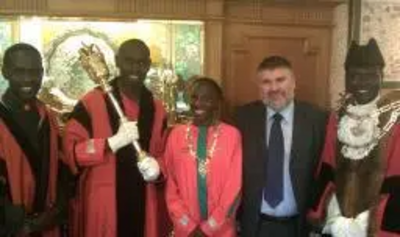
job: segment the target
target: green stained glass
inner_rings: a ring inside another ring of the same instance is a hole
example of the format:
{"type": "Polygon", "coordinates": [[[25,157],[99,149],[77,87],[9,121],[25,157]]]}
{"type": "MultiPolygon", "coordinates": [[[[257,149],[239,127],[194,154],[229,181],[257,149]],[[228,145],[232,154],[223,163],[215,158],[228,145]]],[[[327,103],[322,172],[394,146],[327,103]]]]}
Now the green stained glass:
{"type": "MultiPolygon", "coordinates": [[[[198,21],[143,20],[129,21],[88,21],[76,18],[22,17],[0,19],[0,58],[5,49],[15,42],[25,42],[37,47],[43,56],[45,72],[41,94],[43,98],[52,98],[60,101],[51,106],[58,110],[64,110],[59,103],[73,105],[83,95],[96,85],[90,79],[80,64],[78,51],[82,44],[96,44],[103,53],[111,73],[111,78],[118,74],[115,62],[115,53],[119,45],[127,39],[137,38],[142,40],[149,46],[152,64],[147,76],[146,85],[151,90],[157,98],[163,100],[168,112],[174,110],[177,90],[182,90],[183,80],[176,80],[176,74],[185,80],[194,75],[202,74],[203,66],[204,30],[203,23],[198,21]]],[[[6,80],[0,80],[0,93],[7,87],[6,80]]]]}
{"type": "MultiPolygon", "coordinates": [[[[2,66],[3,58],[4,51],[13,43],[12,34],[12,22],[7,20],[0,20],[0,67],[2,66]]],[[[7,83],[4,79],[0,73],[0,93],[4,92],[8,84],[7,83]]]]}
{"type": "Polygon", "coordinates": [[[175,27],[175,33],[176,35],[174,44],[175,46],[175,65],[174,63],[176,73],[181,75],[185,80],[192,76],[201,74],[202,70],[202,36],[201,38],[202,30],[202,25],[194,24],[176,24],[175,27]]]}

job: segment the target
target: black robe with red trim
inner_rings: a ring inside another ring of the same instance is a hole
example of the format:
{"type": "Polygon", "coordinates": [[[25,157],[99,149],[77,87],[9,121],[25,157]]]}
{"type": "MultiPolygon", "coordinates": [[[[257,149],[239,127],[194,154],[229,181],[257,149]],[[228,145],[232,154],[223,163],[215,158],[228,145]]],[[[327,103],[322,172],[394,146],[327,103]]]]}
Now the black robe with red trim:
{"type": "MultiPolygon", "coordinates": [[[[377,146],[371,151],[367,157],[357,161],[344,158],[340,152],[342,145],[337,139],[338,114],[332,113],[328,125],[324,148],[321,161],[317,170],[315,177],[317,183],[312,208],[309,213],[309,218],[312,223],[323,223],[326,213],[326,209],[329,201],[333,193],[337,196],[342,215],[349,218],[354,218],[360,213],[366,210],[370,211],[368,223],[368,236],[381,237],[391,237],[400,236],[400,123],[398,119],[389,132],[382,138],[377,146]]],[[[394,101],[400,99],[400,95],[396,93],[389,95],[378,102],[379,107],[389,104],[394,101]]],[[[390,113],[379,117],[381,126],[389,121],[390,113]]]]}
{"type": "MultiPolygon", "coordinates": [[[[72,236],[77,237],[86,236],[121,237],[144,236],[153,237],[166,236],[168,220],[162,188],[155,184],[145,182],[137,169],[136,158],[136,153],[132,145],[121,149],[115,154],[107,147],[107,139],[117,132],[119,124],[119,119],[112,104],[101,89],[95,88],[83,97],[77,105],[66,127],[65,143],[66,155],[70,164],[79,174],[79,181],[75,203],[72,236]]],[[[166,120],[165,111],[160,101],[154,100],[152,95],[147,89],[143,88],[139,104],[121,94],[114,83],[114,94],[123,110],[129,120],[138,120],[141,147],[151,155],[156,158],[162,167],[162,162],[161,158],[164,147],[166,120]]]]}
{"type": "MultiPolygon", "coordinates": [[[[27,112],[23,110],[22,105],[18,105],[17,100],[8,93],[3,96],[9,100],[2,99],[5,102],[0,103],[0,197],[1,201],[0,206],[2,218],[0,218],[0,228],[3,224],[2,230],[9,234],[19,230],[10,230],[16,227],[14,225],[9,227],[10,217],[5,213],[10,207],[16,209],[21,208],[22,218],[28,218],[50,210],[53,210],[58,203],[57,188],[57,181],[59,165],[58,126],[54,115],[49,112],[41,102],[37,101],[31,105],[32,111],[27,112]]],[[[37,233],[33,236],[54,237],[59,236],[59,229],[56,227],[37,233]]]]}

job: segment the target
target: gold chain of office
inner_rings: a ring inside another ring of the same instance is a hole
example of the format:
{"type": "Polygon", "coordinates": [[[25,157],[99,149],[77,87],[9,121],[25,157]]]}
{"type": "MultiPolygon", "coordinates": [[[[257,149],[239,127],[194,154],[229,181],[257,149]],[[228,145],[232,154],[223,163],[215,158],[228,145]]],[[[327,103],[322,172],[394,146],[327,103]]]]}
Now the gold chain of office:
{"type": "Polygon", "coordinates": [[[186,128],[186,139],[190,155],[197,161],[198,161],[198,167],[197,167],[199,174],[203,177],[207,176],[208,169],[208,165],[215,152],[217,144],[219,139],[220,133],[220,125],[218,124],[214,126],[213,125],[212,141],[210,147],[207,151],[206,159],[199,159],[194,148],[194,142],[192,129],[192,125],[193,124],[189,123],[186,128]]]}

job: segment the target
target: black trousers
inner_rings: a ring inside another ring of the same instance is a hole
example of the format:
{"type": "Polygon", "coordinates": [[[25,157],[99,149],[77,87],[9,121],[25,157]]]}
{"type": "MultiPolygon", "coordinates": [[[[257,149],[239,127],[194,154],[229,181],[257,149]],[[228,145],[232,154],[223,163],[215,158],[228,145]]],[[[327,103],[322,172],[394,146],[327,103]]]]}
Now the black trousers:
{"type": "Polygon", "coordinates": [[[298,219],[297,217],[285,218],[280,218],[268,217],[264,215],[261,215],[259,220],[258,227],[257,237],[299,237],[298,230],[298,219]]]}

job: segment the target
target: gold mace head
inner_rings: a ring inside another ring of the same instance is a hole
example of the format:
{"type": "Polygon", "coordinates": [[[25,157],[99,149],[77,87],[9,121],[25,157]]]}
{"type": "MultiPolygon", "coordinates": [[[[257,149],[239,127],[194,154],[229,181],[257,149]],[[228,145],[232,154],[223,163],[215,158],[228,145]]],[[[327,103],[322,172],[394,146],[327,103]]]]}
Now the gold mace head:
{"type": "Polygon", "coordinates": [[[106,63],[104,55],[96,44],[87,45],[82,42],[82,46],[79,50],[79,59],[82,66],[88,74],[91,79],[97,84],[107,91],[109,88],[108,84],[108,80],[110,75],[108,67],[106,63]]]}

